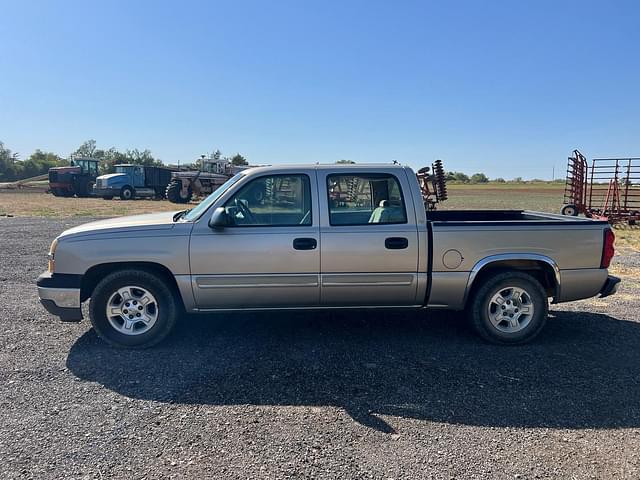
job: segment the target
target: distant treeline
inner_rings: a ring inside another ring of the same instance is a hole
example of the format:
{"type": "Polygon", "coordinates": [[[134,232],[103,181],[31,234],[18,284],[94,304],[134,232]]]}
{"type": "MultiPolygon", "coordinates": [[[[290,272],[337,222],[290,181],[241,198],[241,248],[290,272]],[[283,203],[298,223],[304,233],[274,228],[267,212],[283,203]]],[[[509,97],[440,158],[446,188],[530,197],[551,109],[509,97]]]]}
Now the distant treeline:
{"type": "MultiPolygon", "coordinates": [[[[142,150],[134,149],[122,152],[113,147],[106,149],[97,148],[96,140],[89,140],[81,144],[67,159],[53,152],[45,152],[38,149],[25,160],[20,159],[18,154],[13,152],[0,141],[0,182],[8,182],[33,177],[47,173],[49,168],[69,165],[70,159],[80,157],[100,159],[100,173],[112,173],[116,164],[126,163],[150,166],[165,164],[159,159],[154,157],[149,149],[142,150]]],[[[448,182],[462,184],[482,184],[491,182],[502,183],[525,183],[521,176],[507,181],[503,178],[490,179],[483,173],[475,173],[470,176],[461,172],[446,172],[446,178],[448,182]]],[[[216,150],[209,155],[210,160],[227,159],[235,165],[248,165],[249,163],[245,157],[238,153],[230,157],[223,157],[220,150],[216,150]]],[[[199,169],[198,162],[180,164],[181,169],[199,169]]],[[[354,161],[342,159],[335,162],[342,164],[354,164],[354,161]]],[[[526,180],[526,182],[549,182],[541,179],[526,180]]],[[[554,182],[564,182],[564,179],[559,179],[554,182]]]]}
{"type": "MultiPolygon", "coordinates": [[[[483,173],[476,173],[470,176],[463,173],[453,171],[455,172],[446,172],[446,178],[447,182],[462,184],[472,184],[495,183],[549,183],[549,180],[537,179],[524,180],[522,177],[516,177],[512,179],[505,179],[501,177],[490,179],[483,173]]],[[[554,183],[564,183],[566,179],[557,179],[550,182],[554,183]]]]}
{"type": "MultiPolygon", "coordinates": [[[[80,157],[100,159],[100,174],[112,173],[116,164],[126,163],[149,166],[165,164],[159,159],[154,157],[149,149],[141,150],[135,149],[122,152],[113,147],[106,149],[97,148],[96,140],[88,140],[81,145],[66,159],[53,152],[45,152],[38,149],[26,159],[20,159],[18,153],[13,152],[0,141],[0,182],[7,182],[19,180],[45,174],[52,167],[65,166],[69,165],[71,159],[80,157]]],[[[238,153],[227,159],[237,165],[247,165],[248,162],[245,157],[238,153]]],[[[218,149],[209,155],[213,159],[223,159],[222,154],[218,149]]],[[[197,162],[179,165],[182,168],[198,168],[197,162]]]]}
{"type": "MultiPolygon", "coordinates": [[[[483,173],[475,173],[470,176],[464,173],[456,171],[452,171],[448,172],[445,172],[447,183],[466,184],[481,184],[493,182],[494,183],[551,183],[547,180],[537,179],[525,180],[521,177],[516,177],[513,179],[505,179],[500,177],[491,179],[483,173]]],[[[355,161],[346,159],[342,159],[335,162],[338,164],[355,164],[355,161]]],[[[565,179],[557,179],[550,182],[554,183],[564,183],[565,179]]]]}

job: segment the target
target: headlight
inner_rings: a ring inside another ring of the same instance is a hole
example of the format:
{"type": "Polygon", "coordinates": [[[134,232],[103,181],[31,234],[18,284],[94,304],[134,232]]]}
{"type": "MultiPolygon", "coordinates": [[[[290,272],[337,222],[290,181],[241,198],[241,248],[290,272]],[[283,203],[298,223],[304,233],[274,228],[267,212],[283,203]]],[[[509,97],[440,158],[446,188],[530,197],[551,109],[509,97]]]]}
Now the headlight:
{"type": "Polygon", "coordinates": [[[48,270],[51,274],[52,273],[54,272],[55,264],[54,255],[58,244],[58,238],[54,239],[50,247],[50,249],[48,255],[48,270]]]}

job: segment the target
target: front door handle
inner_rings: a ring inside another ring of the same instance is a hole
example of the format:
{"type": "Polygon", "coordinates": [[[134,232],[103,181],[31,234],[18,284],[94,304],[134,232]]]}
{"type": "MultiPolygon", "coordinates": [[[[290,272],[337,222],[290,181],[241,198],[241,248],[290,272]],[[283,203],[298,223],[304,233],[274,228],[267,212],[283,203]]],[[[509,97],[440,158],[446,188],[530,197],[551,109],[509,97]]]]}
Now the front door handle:
{"type": "Polygon", "coordinates": [[[293,248],[297,250],[313,250],[317,248],[317,240],[313,238],[297,238],[293,240],[293,248]]]}
{"type": "Polygon", "coordinates": [[[390,237],[385,239],[385,248],[390,249],[406,249],[408,246],[408,239],[403,237],[390,237]]]}

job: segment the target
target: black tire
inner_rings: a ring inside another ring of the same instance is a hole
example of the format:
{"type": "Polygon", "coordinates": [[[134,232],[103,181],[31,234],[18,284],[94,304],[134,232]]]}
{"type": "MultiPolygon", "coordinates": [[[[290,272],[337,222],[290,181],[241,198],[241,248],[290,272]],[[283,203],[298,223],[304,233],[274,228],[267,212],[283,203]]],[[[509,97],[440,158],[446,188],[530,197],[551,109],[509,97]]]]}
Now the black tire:
{"type": "Polygon", "coordinates": [[[80,198],[86,198],[91,196],[94,188],[95,182],[94,182],[90,180],[81,185],[81,186],[76,193],[76,195],[80,198]]]}
{"type": "Polygon", "coordinates": [[[523,272],[513,271],[505,271],[484,279],[482,284],[474,292],[469,306],[470,310],[470,321],[475,331],[486,341],[497,344],[522,344],[530,341],[537,336],[545,326],[548,314],[548,301],[546,293],[541,284],[532,276],[523,272]],[[504,305],[505,310],[497,310],[497,304],[492,301],[495,295],[507,292],[514,287],[525,291],[521,298],[526,299],[521,302],[504,305]],[[508,315],[515,316],[517,323],[521,318],[523,326],[513,327],[509,322],[508,315]],[[490,315],[501,316],[506,319],[498,323],[492,323],[490,315]],[[525,307],[532,307],[534,312],[530,315],[523,313],[525,307]],[[496,313],[491,313],[495,307],[496,313]],[[511,329],[515,331],[505,331],[511,329]]]}
{"type": "Polygon", "coordinates": [[[73,196],[73,192],[70,192],[69,190],[62,188],[54,188],[51,190],[54,195],[54,196],[68,198],[73,196]]]}
{"type": "Polygon", "coordinates": [[[192,190],[189,186],[188,191],[186,198],[182,193],[181,182],[172,182],[167,186],[166,193],[166,197],[170,202],[182,204],[190,202],[192,198],[193,194],[192,190]]]}
{"type": "Polygon", "coordinates": [[[578,213],[578,208],[573,204],[567,204],[569,205],[564,205],[561,210],[561,214],[567,216],[577,216],[579,212],[578,213]]]}
{"type": "Polygon", "coordinates": [[[175,294],[165,281],[156,275],[143,270],[121,270],[108,275],[98,284],[92,294],[89,309],[91,322],[98,336],[110,345],[125,348],[147,348],[156,345],[165,339],[174,327],[177,318],[178,306],[175,294]],[[122,333],[115,328],[107,317],[106,308],[110,298],[121,288],[131,286],[146,290],[153,296],[157,305],[157,317],[151,328],[142,333],[129,335],[122,333]]]}
{"type": "Polygon", "coordinates": [[[129,186],[123,186],[121,190],[119,195],[121,200],[131,200],[135,199],[135,192],[133,188],[129,186]]]}

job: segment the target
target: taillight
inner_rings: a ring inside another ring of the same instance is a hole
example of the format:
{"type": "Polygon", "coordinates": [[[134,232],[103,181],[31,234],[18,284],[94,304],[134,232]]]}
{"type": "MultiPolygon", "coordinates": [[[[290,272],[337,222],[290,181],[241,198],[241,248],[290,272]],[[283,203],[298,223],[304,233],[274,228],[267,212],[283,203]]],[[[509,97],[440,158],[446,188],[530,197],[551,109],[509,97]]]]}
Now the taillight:
{"type": "Polygon", "coordinates": [[[603,248],[600,268],[608,268],[615,253],[614,242],[615,244],[615,233],[610,229],[608,228],[604,230],[604,243],[603,248]]]}

